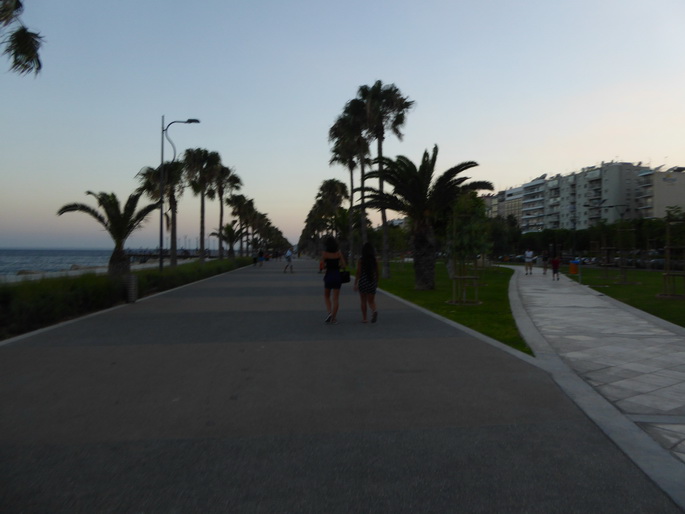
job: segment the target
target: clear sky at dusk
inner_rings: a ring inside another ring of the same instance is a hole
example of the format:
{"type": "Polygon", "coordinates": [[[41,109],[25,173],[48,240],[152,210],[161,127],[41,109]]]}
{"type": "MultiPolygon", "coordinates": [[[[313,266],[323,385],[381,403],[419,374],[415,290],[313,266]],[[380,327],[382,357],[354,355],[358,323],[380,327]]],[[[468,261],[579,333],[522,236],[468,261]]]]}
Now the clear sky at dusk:
{"type": "MultiPolygon", "coordinates": [[[[80,212],[56,216],[59,207],[74,201],[96,204],[85,190],[113,192],[123,200],[137,187],[136,173],[145,166],[159,166],[161,115],[168,121],[199,117],[200,125],[173,125],[168,132],[179,151],[199,147],[218,152],[244,181],[243,192],[295,244],[321,182],[332,177],[349,183],[347,169],[329,165],[328,129],[361,84],[393,83],[416,104],[407,116],[404,141],[389,137],[384,148],[387,156],[406,155],[414,161],[435,144],[439,146],[438,172],[469,159],[480,163],[467,176],[493,182],[498,190],[523,183],[542,174],[564,174],[605,161],[620,160],[670,166],[685,165],[685,30],[685,4],[680,0],[411,0],[356,0],[340,2],[321,0],[120,0],[113,2],[86,0],[24,0],[23,23],[46,38],[41,54],[44,69],[37,77],[12,74],[6,57],[0,60],[2,111],[0,118],[0,247],[111,248],[111,241],[95,221],[80,212]]],[[[194,247],[199,231],[199,201],[187,190],[179,209],[179,240],[194,247]]],[[[156,247],[160,220],[157,214],[127,242],[129,247],[156,247]]],[[[218,226],[218,204],[207,204],[207,233],[218,226]]],[[[171,158],[171,148],[167,143],[164,156],[171,158]]]]}

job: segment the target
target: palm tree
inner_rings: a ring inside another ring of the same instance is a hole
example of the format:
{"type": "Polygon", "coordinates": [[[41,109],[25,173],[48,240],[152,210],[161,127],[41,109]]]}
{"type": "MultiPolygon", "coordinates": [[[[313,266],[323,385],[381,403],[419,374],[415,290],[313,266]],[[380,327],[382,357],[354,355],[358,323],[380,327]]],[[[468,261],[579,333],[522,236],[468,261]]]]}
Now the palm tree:
{"type": "MultiPolygon", "coordinates": [[[[354,170],[359,164],[361,173],[360,179],[361,187],[360,220],[365,220],[365,207],[364,203],[365,195],[365,166],[369,152],[369,145],[364,133],[365,115],[363,102],[356,98],[347,103],[344,110],[329,131],[329,141],[333,143],[332,156],[329,164],[339,163],[347,167],[350,174],[350,196],[349,223],[350,263],[354,257],[353,242],[353,229],[354,223],[352,214],[354,201],[353,195],[354,189],[354,170]]],[[[362,242],[367,242],[366,223],[360,223],[361,229],[362,242]]]]}
{"type": "Polygon", "coordinates": [[[130,195],[122,211],[119,201],[114,193],[95,193],[87,190],[86,194],[95,197],[101,211],[83,203],[71,203],[60,208],[57,214],[61,215],[68,212],[83,212],[91,216],[103,226],[113,239],[115,246],[109,261],[108,272],[111,276],[119,277],[130,273],[130,262],[124,248],[125,242],[134,230],[140,228],[146,217],[152,212],[159,207],[159,202],[147,205],[140,210],[136,210],[142,192],[136,192],[130,195]]]}
{"type": "Polygon", "coordinates": [[[235,256],[234,245],[243,236],[239,226],[238,220],[234,220],[229,224],[224,225],[221,230],[210,233],[210,237],[216,237],[222,242],[226,243],[228,247],[228,258],[234,258],[235,256]]]}
{"type": "Polygon", "coordinates": [[[238,218],[243,236],[239,243],[241,256],[249,249],[255,250],[250,231],[253,227],[255,218],[257,214],[254,204],[254,200],[249,199],[242,195],[233,195],[227,200],[227,204],[232,207],[232,215],[238,218]]]}
{"type": "MultiPolygon", "coordinates": [[[[457,176],[463,172],[478,165],[475,161],[464,162],[446,171],[434,180],[435,167],[438,151],[437,144],[433,149],[432,155],[425,151],[419,168],[405,156],[398,156],[395,161],[384,157],[385,181],[394,188],[392,193],[383,192],[378,189],[369,189],[369,206],[379,209],[384,208],[406,215],[410,220],[410,227],[414,254],[415,288],[421,290],[434,289],[435,281],[435,267],[437,243],[436,238],[436,227],[444,225],[458,196],[464,191],[493,190],[493,184],[485,181],[463,184],[470,178],[457,176]]],[[[379,171],[369,173],[369,178],[378,178],[379,171]]]]}
{"type": "Polygon", "coordinates": [[[244,236],[246,231],[245,216],[245,212],[248,199],[243,195],[232,195],[226,199],[226,205],[232,208],[231,214],[238,219],[240,236],[239,239],[239,253],[241,257],[244,256],[244,236]]]}
{"type": "MultiPolygon", "coordinates": [[[[170,217],[167,214],[167,229],[170,229],[171,234],[170,251],[170,265],[173,267],[177,265],[177,222],[178,200],[182,195],[185,188],[183,177],[183,163],[176,161],[165,162],[163,169],[164,175],[164,185],[165,189],[164,194],[168,201],[170,217]]],[[[146,167],[136,175],[141,184],[137,190],[146,193],[152,200],[159,200],[159,187],[160,167],[156,168],[146,167]]]]}
{"type": "MultiPolygon", "coordinates": [[[[411,108],[414,102],[403,96],[398,88],[394,84],[384,85],[379,79],[370,87],[365,85],[359,88],[357,97],[364,103],[366,114],[366,129],[371,140],[377,140],[377,148],[378,170],[376,176],[379,182],[378,190],[382,193],[384,189],[383,156],[382,148],[386,130],[390,130],[401,140],[403,136],[401,129],[404,125],[407,111],[411,108]]],[[[384,278],[389,278],[389,248],[387,218],[385,209],[381,209],[382,231],[382,274],[384,278]]]]}
{"type": "Polygon", "coordinates": [[[345,184],[337,179],[328,179],[323,182],[316,197],[317,209],[318,214],[325,219],[328,227],[329,233],[335,233],[337,239],[341,236],[336,230],[336,218],[344,200],[349,198],[349,193],[345,184]]]}
{"type": "MultiPolygon", "coordinates": [[[[217,169],[214,178],[214,189],[219,200],[220,209],[219,216],[219,227],[223,227],[224,205],[225,200],[224,198],[226,194],[231,195],[234,190],[240,190],[242,186],[242,182],[239,176],[235,174],[234,170],[226,166],[220,165],[217,169]]],[[[221,238],[219,238],[219,259],[223,259],[223,242],[221,238]]]]}
{"type": "Polygon", "coordinates": [[[39,52],[43,38],[37,33],[29,31],[23,24],[19,18],[24,8],[20,0],[0,0],[0,44],[5,45],[4,54],[9,56],[12,61],[11,71],[21,74],[33,73],[38,74],[42,67],[39,56],[39,52]],[[5,29],[13,24],[19,26],[12,29],[7,37],[2,37],[5,29]]]}
{"type": "Polygon", "coordinates": [[[220,164],[220,155],[216,152],[210,152],[205,149],[198,148],[186,150],[184,156],[184,166],[186,178],[193,191],[196,196],[200,195],[200,237],[199,241],[200,245],[200,262],[204,262],[205,254],[205,200],[206,196],[211,196],[215,193],[211,188],[216,170],[220,164]]]}

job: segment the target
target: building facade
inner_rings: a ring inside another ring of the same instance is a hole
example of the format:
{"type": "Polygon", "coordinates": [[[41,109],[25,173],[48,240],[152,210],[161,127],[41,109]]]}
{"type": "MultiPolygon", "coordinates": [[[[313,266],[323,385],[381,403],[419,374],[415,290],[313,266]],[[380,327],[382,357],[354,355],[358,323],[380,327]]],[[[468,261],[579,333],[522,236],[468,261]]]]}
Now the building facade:
{"type": "Polygon", "coordinates": [[[508,189],[491,196],[489,215],[506,217],[511,214],[516,218],[523,233],[541,231],[547,229],[565,229],[572,230],[589,228],[603,221],[610,224],[624,219],[655,218],[664,218],[668,207],[677,206],[685,210],[685,167],[672,168],[666,171],[655,170],[643,165],[623,162],[604,162],[597,166],[588,167],[568,175],[559,175],[549,178],[543,175],[522,186],[508,189]]]}

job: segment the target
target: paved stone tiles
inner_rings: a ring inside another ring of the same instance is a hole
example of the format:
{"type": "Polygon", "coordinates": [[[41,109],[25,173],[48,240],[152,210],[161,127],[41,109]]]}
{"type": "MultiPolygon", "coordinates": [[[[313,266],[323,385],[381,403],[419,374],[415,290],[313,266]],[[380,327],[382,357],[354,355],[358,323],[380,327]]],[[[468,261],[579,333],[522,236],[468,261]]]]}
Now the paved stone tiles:
{"type": "Polygon", "coordinates": [[[677,457],[685,462],[685,329],[674,326],[612,300],[598,292],[564,277],[559,281],[552,281],[551,277],[540,274],[528,276],[521,275],[517,277],[519,292],[532,321],[550,346],[572,369],[597,391],[677,457]]]}

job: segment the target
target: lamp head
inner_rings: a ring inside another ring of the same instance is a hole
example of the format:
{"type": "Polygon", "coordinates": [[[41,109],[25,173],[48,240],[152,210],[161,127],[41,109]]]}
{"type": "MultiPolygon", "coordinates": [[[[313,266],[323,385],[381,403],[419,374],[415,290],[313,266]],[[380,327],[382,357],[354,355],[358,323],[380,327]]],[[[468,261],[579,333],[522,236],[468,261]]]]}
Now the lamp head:
{"type": "Polygon", "coordinates": [[[200,120],[198,119],[187,119],[184,123],[190,124],[193,123],[200,123],[200,120]]]}

